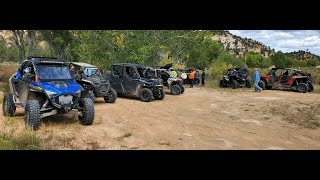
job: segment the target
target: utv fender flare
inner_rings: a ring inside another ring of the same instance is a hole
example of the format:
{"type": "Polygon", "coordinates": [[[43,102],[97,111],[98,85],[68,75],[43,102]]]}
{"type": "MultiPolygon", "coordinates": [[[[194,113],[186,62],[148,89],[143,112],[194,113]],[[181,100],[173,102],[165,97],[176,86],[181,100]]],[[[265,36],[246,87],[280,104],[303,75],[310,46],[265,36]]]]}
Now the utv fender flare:
{"type": "Polygon", "coordinates": [[[13,85],[12,86],[13,81],[17,81],[17,79],[15,77],[17,73],[16,73],[12,74],[12,75],[9,79],[9,86],[11,94],[14,94],[12,95],[17,94],[16,90],[13,85]]]}
{"type": "Polygon", "coordinates": [[[81,98],[85,98],[88,92],[92,89],[93,85],[94,84],[90,83],[92,82],[84,79],[80,80],[76,80],[78,84],[80,84],[84,89],[81,94],[81,98]]]}
{"type": "Polygon", "coordinates": [[[33,85],[34,84],[30,84],[28,85],[29,89],[29,93],[32,92],[37,92],[42,93],[43,91],[43,89],[41,87],[33,85]]]}

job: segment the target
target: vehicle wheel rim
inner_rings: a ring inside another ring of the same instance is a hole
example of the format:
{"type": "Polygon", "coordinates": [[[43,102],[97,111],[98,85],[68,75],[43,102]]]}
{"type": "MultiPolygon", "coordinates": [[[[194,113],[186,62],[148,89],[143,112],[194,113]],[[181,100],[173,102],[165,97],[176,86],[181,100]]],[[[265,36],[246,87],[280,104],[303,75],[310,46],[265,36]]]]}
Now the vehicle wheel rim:
{"type": "Polygon", "coordinates": [[[178,88],[174,87],[173,89],[174,93],[178,93],[178,88]]]}
{"type": "Polygon", "coordinates": [[[143,92],[142,96],[145,98],[148,98],[149,96],[147,92],[143,92]]]}

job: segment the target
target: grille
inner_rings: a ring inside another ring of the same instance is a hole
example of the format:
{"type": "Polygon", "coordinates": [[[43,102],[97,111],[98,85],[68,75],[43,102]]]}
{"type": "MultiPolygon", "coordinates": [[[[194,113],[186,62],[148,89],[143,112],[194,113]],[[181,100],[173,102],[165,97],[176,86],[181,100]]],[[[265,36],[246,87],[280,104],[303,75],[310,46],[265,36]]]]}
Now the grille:
{"type": "Polygon", "coordinates": [[[73,104],[73,96],[71,95],[63,95],[59,96],[59,104],[62,105],[68,105],[73,104]]]}

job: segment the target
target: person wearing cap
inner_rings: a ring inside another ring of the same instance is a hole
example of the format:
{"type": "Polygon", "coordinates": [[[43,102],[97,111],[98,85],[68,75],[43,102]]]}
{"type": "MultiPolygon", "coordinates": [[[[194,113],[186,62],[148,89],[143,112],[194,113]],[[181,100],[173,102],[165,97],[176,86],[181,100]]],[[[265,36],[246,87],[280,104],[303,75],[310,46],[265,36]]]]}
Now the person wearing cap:
{"type": "Polygon", "coordinates": [[[261,86],[260,88],[258,84],[260,80],[260,75],[257,67],[256,66],[254,74],[254,78],[255,92],[261,92],[262,90],[262,89],[261,86]]]}

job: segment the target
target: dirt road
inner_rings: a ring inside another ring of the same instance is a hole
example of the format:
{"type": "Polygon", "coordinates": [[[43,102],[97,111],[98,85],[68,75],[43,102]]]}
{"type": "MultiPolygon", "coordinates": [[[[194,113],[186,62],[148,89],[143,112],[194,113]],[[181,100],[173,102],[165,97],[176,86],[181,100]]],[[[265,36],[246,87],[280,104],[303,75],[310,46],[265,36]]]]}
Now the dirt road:
{"type": "MultiPolygon", "coordinates": [[[[101,98],[95,100],[95,123],[91,126],[81,126],[77,121],[76,115],[71,113],[67,115],[50,117],[45,119],[41,128],[37,133],[52,139],[51,146],[55,149],[320,149],[320,128],[312,129],[303,127],[294,123],[290,123],[287,118],[296,118],[297,108],[312,104],[320,104],[319,94],[289,92],[285,91],[265,91],[261,93],[255,93],[251,90],[245,89],[234,90],[230,89],[208,89],[196,87],[192,89],[186,87],[186,92],[178,97],[167,94],[164,100],[145,103],[136,99],[119,97],[115,104],[106,104],[101,98]]],[[[18,109],[19,114],[15,126],[23,127],[23,111],[18,109]]]]}

